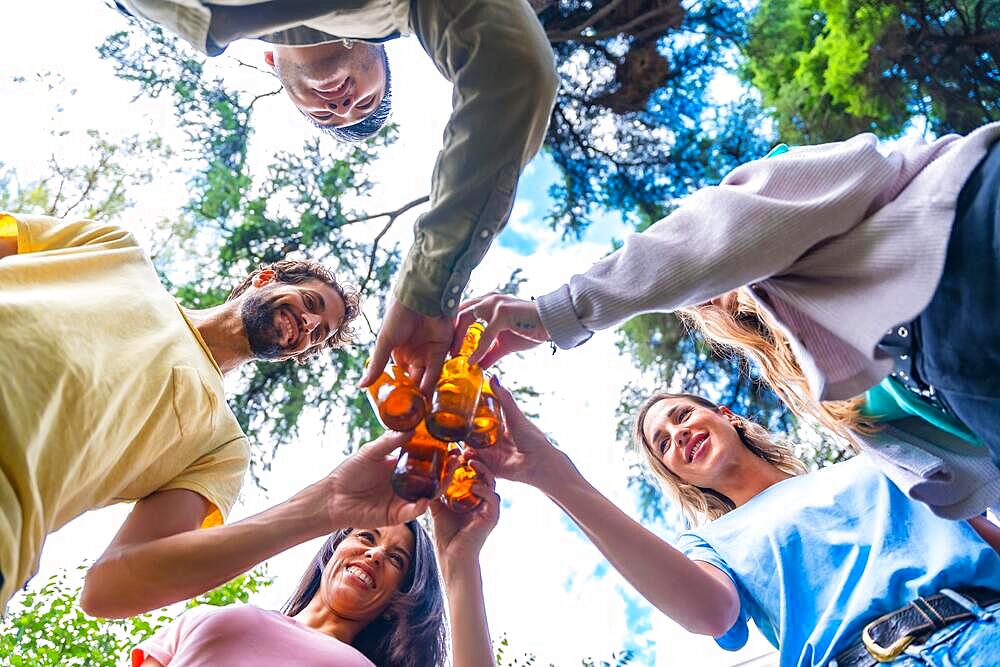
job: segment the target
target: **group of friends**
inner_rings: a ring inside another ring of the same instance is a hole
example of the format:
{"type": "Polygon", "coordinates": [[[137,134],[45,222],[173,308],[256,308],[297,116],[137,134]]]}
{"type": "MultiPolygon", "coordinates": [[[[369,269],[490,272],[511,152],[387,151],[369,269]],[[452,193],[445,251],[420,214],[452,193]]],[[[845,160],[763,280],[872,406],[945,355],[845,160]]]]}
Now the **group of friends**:
{"type": "Polygon", "coordinates": [[[126,229],[103,223],[6,212],[0,223],[0,608],[34,575],[46,536],[85,512],[119,502],[135,502],[118,533],[87,573],[79,604],[94,616],[124,618],[199,595],[298,543],[328,537],[280,612],[248,605],[193,609],[131,652],[133,666],[290,665],[483,667],[494,663],[477,556],[499,517],[496,477],[533,485],[560,507],[643,597],[685,628],[734,651],[746,643],[750,619],[780,651],[781,665],[992,665],[1000,651],[1000,529],[986,517],[1000,492],[1000,122],[969,133],[881,148],[873,135],[777,152],[735,168],[721,182],[682,199],[672,213],[549,293],[530,301],[496,293],[462,302],[469,276],[509,217],[520,172],[541,145],[558,82],[550,46],[527,0],[120,0],[118,10],[171,31],[208,56],[220,55],[237,38],[259,38],[272,45],[265,56],[292,102],[312,124],[343,141],[365,140],[382,128],[391,107],[391,75],[383,41],[414,33],[440,72],[454,84],[453,109],[433,174],[432,195],[393,291],[361,387],[372,384],[392,358],[431,393],[443,361],[473,320],[486,325],[473,361],[485,366],[548,341],[567,350],[641,312],[676,312],[718,348],[745,355],[793,414],[827,428],[861,454],[811,473],[783,438],[705,397],[658,391],[635,414],[633,440],[646,466],[689,520],[690,529],[670,545],[603,497],[493,379],[506,424],[498,443],[472,458],[479,509],[458,515],[437,502],[401,500],[390,489],[394,455],[409,434],[391,432],[359,449],[324,478],[262,513],[226,524],[249,464],[249,442],[226,403],[223,376],[251,361],[299,361],[349,343],[358,294],[316,261],[290,258],[255,270],[218,307],[184,308],[165,290],[144,251],[126,229]],[[429,509],[434,537],[416,520],[429,509]]]}

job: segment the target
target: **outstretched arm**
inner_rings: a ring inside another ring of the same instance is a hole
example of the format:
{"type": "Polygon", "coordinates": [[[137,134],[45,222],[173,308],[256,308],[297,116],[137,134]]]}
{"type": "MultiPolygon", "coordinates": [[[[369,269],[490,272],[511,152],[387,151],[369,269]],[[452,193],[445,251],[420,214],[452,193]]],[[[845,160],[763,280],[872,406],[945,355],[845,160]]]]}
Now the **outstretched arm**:
{"type": "Polygon", "coordinates": [[[264,560],[299,543],[350,525],[393,525],[415,518],[426,509],[427,502],[407,503],[394,496],[389,483],[394,461],[387,455],[405,441],[405,434],[390,434],[369,444],[347,459],[327,477],[273,508],[234,524],[197,530],[210,505],[202,496],[182,488],[158,492],[139,502],[104,554],[88,571],[80,604],[88,614],[106,617],[127,617],[198,595],[231,579],[264,560]]]}
{"type": "Polygon", "coordinates": [[[585,480],[567,456],[552,445],[541,431],[524,416],[508,391],[494,384],[494,389],[501,401],[508,430],[495,448],[480,453],[496,474],[532,485],[544,492],[579,526],[614,567],[653,605],[692,632],[719,637],[728,631],[739,617],[739,599],[734,584],[722,571],[707,563],[692,560],[629,517],[585,480]]]}
{"type": "Polygon", "coordinates": [[[470,276],[508,220],[521,170],[541,147],[558,86],[553,53],[535,13],[525,0],[437,0],[412,4],[413,30],[440,73],[454,85],[452,114],[444,133],[444,144],[434,167],[430,209],[417,220],[415,239],[397,279],[392,300],[377,341],[369,371],[361,385],[366,387],[383,369],[389,354],[418,374],[426,371],[420,388],[429,394],[452,340],[453,319],[470,276]]]}
{"type": "Polygon", "coordinates": [[[431,508],[434,521],[434,532],[438,558],[445,584],[451,629],[453,667],[475,667],[493,664],[495,660],[486,615],[479,556],[483,543],[498,521],[500,500],[493,488],[493,478],[487,469],[476,461],[472,463],[482,481],[474,482],[472,492],[484,501],[469,514],[456,514],[437,502],[431,508]]]}

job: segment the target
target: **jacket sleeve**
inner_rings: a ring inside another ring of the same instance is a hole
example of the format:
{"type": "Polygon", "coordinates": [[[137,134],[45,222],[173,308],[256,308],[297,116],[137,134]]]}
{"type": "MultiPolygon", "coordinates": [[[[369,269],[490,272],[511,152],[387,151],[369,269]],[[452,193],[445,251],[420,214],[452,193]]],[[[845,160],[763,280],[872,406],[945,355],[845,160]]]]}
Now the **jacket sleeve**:
{"type": "Polygon", "coordinates": [[[868,133],[844,142],[800,148],[779,156],[750,162],[734,169],[718,186],[706,187],[685,198],[674,212],[642,233],[631,235],[622,247],[554,291],[537,299],[541,319],[554,342],[565,350],[587,341],[594,331],[608,328],[644,312],[667,312],[706,301],[734,289],[783,273],[813,246],[845,232],[866,218],[880,203],[880,197],[891,188],[902,165],[899,155],[882,156],[877,149],[877,139],[868,133]]]}
{"type": "Polygon", "coordinates": [[[181,38],[199,52],[209,56],[219,56],[225,49],[225,45],[216,45],[209,35],[211,23],[211,10],[199,0],[116,0],[119,7],[130,15],[148,20],[158,25],[181,38]]]}
{"type": "Polygon", "coordinates": [[[558,84],[552,51],[535,14],[525,0],[439,0],[413,3],[413,29],[438,69],[454,85],[452,114],[444,133],[444,143],[432,175],[431,208],[417,221],[414,242],[404,264],[395,289],[397,299],[409,308],[437,318],[454,312],[471,273],[509,217],[520,171],[541,146],[558,84]]]}

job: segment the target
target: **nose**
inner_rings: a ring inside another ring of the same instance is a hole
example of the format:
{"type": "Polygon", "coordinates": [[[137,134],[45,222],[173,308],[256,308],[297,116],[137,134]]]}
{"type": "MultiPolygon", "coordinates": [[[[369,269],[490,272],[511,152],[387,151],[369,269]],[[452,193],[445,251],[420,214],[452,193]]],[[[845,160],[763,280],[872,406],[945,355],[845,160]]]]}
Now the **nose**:
{"type": "Polygon", "coordinates": [[[674,436],[675,442],[680,450],[683,450],[691,436],[691,432],[689,428],[681,428],[674,436]]]}
{"type": "Polygon", "coordinates": [[[330,101],[326,102],[326,109],[338,116],[348,116],[353,108],[356,100],[348,96],[336,101],[330,101]]]}
{"type": "Polygon", "coordinates": [[[305,312],[302,315],[302,322],[304,330],[307,334],[311,334],[321,323],[321,317],[315,313],[305,312]]]}
{"type": "Polygon", "coordinates": [[[366,559],[380,566],[384,557],[384,549],[380,546],[368,548],[365,554],[366,559]]]}

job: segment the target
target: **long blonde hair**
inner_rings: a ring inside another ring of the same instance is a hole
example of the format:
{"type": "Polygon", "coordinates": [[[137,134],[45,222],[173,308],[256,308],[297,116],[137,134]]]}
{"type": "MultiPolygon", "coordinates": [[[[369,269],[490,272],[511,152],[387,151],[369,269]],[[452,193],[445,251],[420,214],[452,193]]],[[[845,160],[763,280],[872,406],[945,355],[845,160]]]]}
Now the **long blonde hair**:
{"type": "MultiPolygon", "coordinates": [[[[696,525],[704,521],[713,520],[733,510],[735,506],[731,500],[715,490],[687,483],[668,469],[644,434],[644,420],[650,408],[661,400],[673,398],[686,399],[700,406],[719,411],[718,405],[702,397],[688,394],[659,391],[650,396],[640,407],[633,426],[633,445],[641,454],[651,474],[677,503],[689,525],[696,525]]],[[[769,431],[754,422],[743,417],[737,417],[738,421],[734,427],[743,444],[753,453],[788,475],[798,475],[807,472],[805,464],[795,456],[788,444],[774,439],[769,431]]]]}
{"type": "Polygon", "coordinates": [[[676,312],[686,324],[700,332],[706,341],[718,351],[740,353],[756,363],[764,380],[792,413],[799,417],[810,417],[846,441],[851,451],[856,451],[856,446],[850,436],[850,431],[871,432],[876,429],[871,422],[865,420],[859,411],[865,399],[861,397],[838,401],[818,401],[813,398],[806,379],[786,337],[773,317],[761,308],[751,291],[746,286],[736,291],[735,298],[722,300],[722,305],[712,302],[681,309],[676,312]]]}

